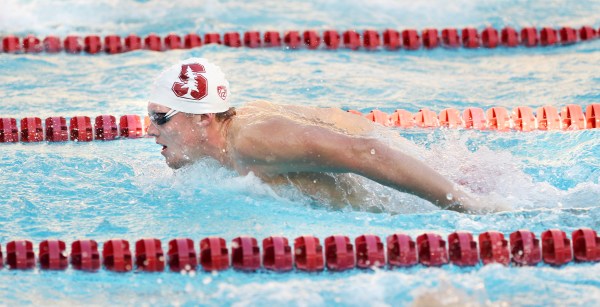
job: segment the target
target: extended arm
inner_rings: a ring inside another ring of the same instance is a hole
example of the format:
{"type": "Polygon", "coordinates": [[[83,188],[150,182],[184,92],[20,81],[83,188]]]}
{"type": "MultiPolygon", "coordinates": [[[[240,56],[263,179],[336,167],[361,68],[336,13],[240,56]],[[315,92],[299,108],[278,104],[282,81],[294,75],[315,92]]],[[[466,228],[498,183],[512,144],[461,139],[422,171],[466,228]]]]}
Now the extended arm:
{"type": "Polygon", "coordinates": [[[410,193],[425,199],[442,208],[463,212],[475,209],[473,201],[467,194],[455,188],[455,185],[424,163],[417,159],[397,149],[390,146],[378,139],[340,135],[331,135],[331,140],[327,142],[320,142],[314,145],[319,148],[317,151],[323,154],[322,162],[341,171],[347,171],[359,174],[384,185],[389,186],[403,192],[410,193]]]}
{"type": "Polygon", "coordinates": [[[267,124],[259,124],[254,134],[246,135],[241,141],[245,144],[239,148],[247,148],[242,154],[245,158],[247,164],[260,168],[263,173],[280,174],[292,172],[352,172],[366,177],[379,183],[423,198],[442,208],[458,211],[467,211],[475,209],[472,199],[463,192],[455,188],[451,182],[422,162],[376,138],[347,134],[328,127],[313,125],[299,125],[286,119],[278,120],[273,119],[267,124]]]}

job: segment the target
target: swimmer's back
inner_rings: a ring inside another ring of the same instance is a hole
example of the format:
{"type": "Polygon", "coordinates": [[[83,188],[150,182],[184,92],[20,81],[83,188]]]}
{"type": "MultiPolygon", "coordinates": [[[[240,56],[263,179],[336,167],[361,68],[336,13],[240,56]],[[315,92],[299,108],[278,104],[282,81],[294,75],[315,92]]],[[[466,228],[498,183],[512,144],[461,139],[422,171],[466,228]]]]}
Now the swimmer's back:
{"type": "Polygon", "coordinates": [[[239,127],[253,123],[277,119],[284,121],[288,121],[302,125],[310,125],[326,127],[338,132],[350,135],[366,135],[373,131],[374,127],[373,123],[365,118],[349,113],[337,108],[321,108],[305,106],[287,105],[276,104],[266,101],[255,101],[237,109],[239,127]]]}

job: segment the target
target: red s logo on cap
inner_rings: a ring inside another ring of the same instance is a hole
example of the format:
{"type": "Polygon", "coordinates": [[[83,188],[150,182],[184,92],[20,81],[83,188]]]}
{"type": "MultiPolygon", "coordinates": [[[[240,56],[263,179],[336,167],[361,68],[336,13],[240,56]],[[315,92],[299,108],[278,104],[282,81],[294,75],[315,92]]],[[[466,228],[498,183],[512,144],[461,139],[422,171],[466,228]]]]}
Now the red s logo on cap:
{"type": "Polygon", "coordinates": [[[186,99],[199,100],[207,96],[208,88],[207,79],[199,73],[206,73],[203,65],[196,63],[186,64],[181,66],[181,71],[178,78],[183,82],[177,82],[173,83],[172,90],[177,97],[185,98],[186,99]],[[185,97],[188,93],[190,97],[185,97]]]}

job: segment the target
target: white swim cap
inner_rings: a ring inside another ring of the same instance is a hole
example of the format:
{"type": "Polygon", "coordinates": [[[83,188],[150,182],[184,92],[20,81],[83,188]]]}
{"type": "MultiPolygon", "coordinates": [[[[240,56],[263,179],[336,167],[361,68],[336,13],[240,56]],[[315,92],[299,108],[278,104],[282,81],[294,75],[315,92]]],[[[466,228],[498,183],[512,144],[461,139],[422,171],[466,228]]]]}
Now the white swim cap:
{"type": "Polygon", "coordinates": [[[220,68],[203,58],[188,58],[162,72],[155,81],[150,94],[149,101],[182,112],[195,114],[218,113],[223,112],[228,110],[230,106],[228,101],[229,95],[229,84],[220,68]]]}

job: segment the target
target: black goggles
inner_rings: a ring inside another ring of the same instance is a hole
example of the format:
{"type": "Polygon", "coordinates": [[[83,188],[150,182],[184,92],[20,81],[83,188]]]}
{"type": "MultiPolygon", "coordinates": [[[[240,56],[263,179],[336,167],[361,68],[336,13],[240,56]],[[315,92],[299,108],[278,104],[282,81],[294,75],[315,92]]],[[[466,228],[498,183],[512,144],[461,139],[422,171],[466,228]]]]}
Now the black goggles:
{"type": "Polygon", "coordinates": [[[162,125],[168,122],[172,117],[178,113],[180,112],[173,109],[166,113],[150,113],[148,114],[150,121],[156,125],[162,125]]]}

